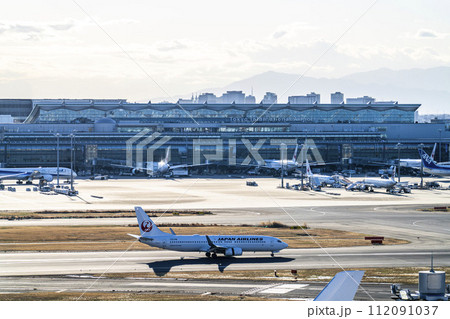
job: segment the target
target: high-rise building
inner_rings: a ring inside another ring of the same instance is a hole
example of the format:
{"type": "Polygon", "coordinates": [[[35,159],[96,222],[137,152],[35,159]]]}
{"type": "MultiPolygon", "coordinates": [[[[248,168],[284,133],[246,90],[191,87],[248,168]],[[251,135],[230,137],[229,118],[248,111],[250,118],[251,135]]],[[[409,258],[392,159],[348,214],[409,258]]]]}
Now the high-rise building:
{"type": "Polygon", "coordinates": [[[331,93],[331,104],[342,104],[340,103],[344,102],[344,94],[340,92],[334,92],[336,93],[331,93]]]}
{"type": "Polygon", "coordinates": [[[375,102],[375,98],[373,98],[369,96],[362,96],[364,97],[351,98],[347,98],[346,101],[347,104],[371,104],[375,102]]]}
{"type": "Polygon", "coordinates": [[[288,97],[288,100],[290,104],[320,104],[320,94],[317,94],[313,92],[310,93],[305,96],[292,96],[288,97]]]}
{"type": "Polygon", "coordinates": [[[263,98],[262,103],[263,104],[276,104],[277,102],[277,95],[274,93],[270,92],[266,92],[266,93],[263,98]]]}
{"type": "Polygon", "coordinates": [[[230,104],[234,102],[236,104],[244,104],[245,102],[245,94],[241,91],[226,91],[228,92],[224,93],[220,99],[220,103],[226,104],[230,104]]]}
{"type": "Polygon", "coordinates": [[[208,104],[213,104],[217,103],[217,98],[215,94],[211,93],[203,93],[198,96],[197,103],[202,104],[203,104],[206,102],[208,104]]]}
{"type": "Polygon", "coordinates": [[[245,96],[245,104],[255,104],[256,102],[256,98],[252,95],[247,95],[249,96],[245,96]]]}

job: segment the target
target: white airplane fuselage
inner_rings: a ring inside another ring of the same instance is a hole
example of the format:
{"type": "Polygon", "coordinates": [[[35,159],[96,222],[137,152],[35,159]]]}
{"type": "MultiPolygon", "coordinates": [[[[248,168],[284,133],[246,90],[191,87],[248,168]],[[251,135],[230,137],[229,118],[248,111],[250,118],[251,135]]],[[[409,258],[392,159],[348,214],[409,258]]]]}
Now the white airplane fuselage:
{"type": "MultiPolygon", "coordinates": [[[[0,179],[5,180],[27,180],[38,179],[43,178],[50,179],[50,175],[53,178],[58,176],[58,172],[57,167],[40,167],[38,168],[0,168],[0,179]]],[[[71,171],[69,168],[59,167],[59,177],[66,178],[71,176],[71,171]]],[[[77,177],[77,173],[73,172],[73,178],[77,177]]]]}
{"type": "Polygon", "coordinates": [[[266,160],[265,162],[265,166],[268,168],[272,169],[281,170],[282,168],[287,171],[291,171],[296,169],[298,166],[297,162],[290,160],[266,160]]]}
{"type": "Polygon", "coordinates": [[[216,258],[218,253],[227,256],[239,256],[246,251],[260,252],[265,251],[271,252],[271,255],[289,246],[276,237],[253,235],[215,235],[211,236],[207,235],[176,235],[171,228],[171,233],[167,233],[160,230],[153,222],[141,207],[135,207],[136,214],[141,236],[130,234],[129,235],[150,246],[164,249],[177,251],[204,252],[208,258],[211,257],[216,258]]]}
{"type": "MultiPolygon", "coordinates": [[[[207,252],[211,248],[205,235],[173,235],[167,234],[169,235],[146,237],[144,236],[140,237],[139,241],[153,247],[177,251],[202,252],[207,252]]],[[[243,251],[278,251],[287,247],[287,244],[276,238],[267,236],[245,235],[240,236],[218,235],[213,236],[208,236],[215,245],[220,246],[230,246],[230,248],[239,248],[243,251]]]]}
{"type": "Polygon", "coordinates": [[[371,185],[378,188],[391,188],[395,186],[397,182],[395,180],[391,179],[373,178],[365,178],[363,181],[363,183],[371,185]]]}

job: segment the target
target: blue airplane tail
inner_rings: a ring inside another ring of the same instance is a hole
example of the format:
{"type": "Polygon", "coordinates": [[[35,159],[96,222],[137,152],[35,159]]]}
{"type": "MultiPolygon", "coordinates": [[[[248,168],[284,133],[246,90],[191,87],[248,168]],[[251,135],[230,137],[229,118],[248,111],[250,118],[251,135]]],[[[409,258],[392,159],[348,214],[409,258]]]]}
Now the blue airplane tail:
{"type": "Polygon", "coordinates": [[[423,163],[424,167],[431,169],[438,169],[440,168],[436,165],[431,156],[428,155],[423,149],[419,149],[419,153],[423,163]]]}

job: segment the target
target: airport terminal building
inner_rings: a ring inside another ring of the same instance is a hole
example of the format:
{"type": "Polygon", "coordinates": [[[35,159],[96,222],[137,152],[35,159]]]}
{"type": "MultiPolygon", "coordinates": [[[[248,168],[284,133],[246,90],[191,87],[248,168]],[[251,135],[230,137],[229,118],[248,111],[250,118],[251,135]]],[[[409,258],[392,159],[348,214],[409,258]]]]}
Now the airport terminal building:
{"type": "Polygon", "coordinates": [[[91,170],[96,166],[104,168],[110,163],[125,163],[127,155],[139,148],[144,151],[142,161],[147,161],[148,148],[154,150],[154,162],[164,155],[166,147],[171,146],[171,162],[192,164],[195,151],[200,151],[203,156],[219,152],[224,166],[238,166],[249,154],[249,147],[256,147],[264,159],[279,159],[281,144],[287,145],[287,157],[291,157],[296,144],[302,144],[306,138],[311,138],[325,161],[342,163],[341,168],[369,165],[371,161],[386,161],[398,158],[399,146],[402,158],[418,158],[417,148],[422,142],[429,151],[435,143],[439,143],[438,155],[441,161],[449,161],[450,123],[417,123],[415,119],[420,104],[402,104],[392,101],[380,103],[369,97],[349,99],[344,104],[342,92],[332,93],[332,104],[320,104],[320,95],[312,93],[304,97],[290,97],[288,103],[277,103],[276,95],[269,92],[260,103],[256,103],[254,97],[246,96],[240,91],[228,91],[221,99],[207,93],[188,100],[181,100],[176,103],[130,103],[123,99],[0,99],[0,164],[7,167],[32,166],[55,166],[57,143],[59,139],[61,165],[70,166],[70,144],[74,145],[77,170],[91,170]]]}

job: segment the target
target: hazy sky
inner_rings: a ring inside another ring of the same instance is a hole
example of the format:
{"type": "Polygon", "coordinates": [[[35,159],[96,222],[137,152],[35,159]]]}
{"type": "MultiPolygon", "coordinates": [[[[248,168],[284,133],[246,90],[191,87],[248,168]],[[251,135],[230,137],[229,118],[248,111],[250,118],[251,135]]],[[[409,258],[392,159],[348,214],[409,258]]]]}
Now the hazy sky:
{"type": "Polygon", "coordinates": [[[330,49],[305,75],[317,77],[338,77],[356,72],[385,68],[398,69],[450,66],[450,1],[379,0],[367,13],[363,14],[374,2],[373,0],[343,1],[334,0],[308,1],[285,0],[277,1],[160,1],[142,0],[112,1],[78,0],[22,1],[2,1],[0,7],[0,98],[126,98],[132,101],[163,97],[194,92],[207,88],[218,87],[267,71],[273,71],[303,74],[326,50],[330,49]],[[90,16],[102,27],[96,26],[90,16]],[[329,49],[338,38],[336,45],[329,49]],[[77,3],[88,13],[83,12],[77,3]]]}

